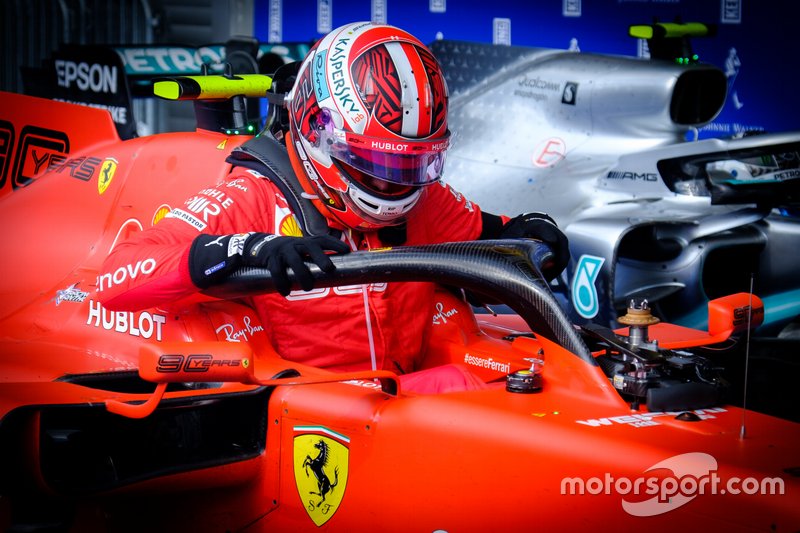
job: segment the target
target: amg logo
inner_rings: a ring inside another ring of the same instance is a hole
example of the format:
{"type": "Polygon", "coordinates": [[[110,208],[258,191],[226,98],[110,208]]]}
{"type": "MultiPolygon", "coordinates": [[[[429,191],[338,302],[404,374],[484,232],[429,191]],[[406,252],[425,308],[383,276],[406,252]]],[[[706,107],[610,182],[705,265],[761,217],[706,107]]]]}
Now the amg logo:
{"type": "Polygon", "coordinates": [[[658,173],[640,173],[625,171],[610,171],[607,176],[607,179],[618,180],[648,181],[658,181],[658,173]]]}

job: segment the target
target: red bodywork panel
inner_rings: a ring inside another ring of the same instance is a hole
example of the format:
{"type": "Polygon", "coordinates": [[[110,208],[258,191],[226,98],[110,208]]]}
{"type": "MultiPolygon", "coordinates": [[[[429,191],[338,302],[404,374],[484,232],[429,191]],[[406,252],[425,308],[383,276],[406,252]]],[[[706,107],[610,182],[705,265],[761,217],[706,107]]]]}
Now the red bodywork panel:
{"type": "MultiPolygon", "coordinates": [[[[119,141],[105,112],[4,93],[0,97],[0,115],[6,136],[0,216],[7,246],[0,281],[0,431],[2,489],[0,527],[46,519],[54,512],[74,530],[416,531],[555,530],[800,530],[800,425],[725,405],[696,411],[691,416],[631,409],[601,370],[544,338],[506,337],[529,329],[517,315],[475,316],[469,306],[444,289],[430,313],[434,323],[425,360],[428,367],[454,362],[466,365],[490,385],[484,390],[433,395],[384,392],[378,382],[359,375],[338,375],[286,362],[271,349],[255,314],[241,303],[199,299],[135,313],[111,313],[93,298],[98,268],[116,239],[146,227],[206,184],[227,174],[230,149],[247,139],[208,132],[176,133],[119,141]],[[22,132],[46,129],[70,140],[66,158],[22,187],[13,187],[15,160],[32,164],[34,151],[20,152],[22,132]],[[530,358],[544,359],[542,391],[530,395],[505,391],[505,375],[531,367],[530,358]],[[723,485],[735,478],[780,484],[781,494],[710,493],[714,475],[723,485]],[[168,369],[180,369],[180,382],[197,370],[197,383],[182,389],[168,387],[161,400],[137,378],[141,356],[142,375],[156,382],[168,369]],[[137,420],[107,412],[106,401],[136,405],[151,400],[154,410],[137,420]],[[661,489],[655,495],[627,493],[636,482],[661,489]],[[142,438],[133,454],[123,441],[142,438]],[[94,435],[93,445],[81,442],[75,434],[94,435]],[[693,480],[708,480],[702,495],[693,480]]],[[[650,327],[650,339],[678,348],[723,341],[731,333],[722,320],[708,333],[662,324],[650,327]]],[[[722,315],[746,303],[739,298],[723,304],[722,315]]]]}

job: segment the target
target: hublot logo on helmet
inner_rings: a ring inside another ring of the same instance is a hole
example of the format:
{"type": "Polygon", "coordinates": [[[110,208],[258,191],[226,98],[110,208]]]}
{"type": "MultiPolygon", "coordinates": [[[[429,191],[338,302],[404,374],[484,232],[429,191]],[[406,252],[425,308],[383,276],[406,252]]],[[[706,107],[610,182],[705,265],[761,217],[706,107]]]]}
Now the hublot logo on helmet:
{"type": "Polygon", "coordinates": [[[385,141],[371,141],[371,148],[385,151],[404,152],[408,151],[409,145],[407,144],[396,143],[385,141]]]}

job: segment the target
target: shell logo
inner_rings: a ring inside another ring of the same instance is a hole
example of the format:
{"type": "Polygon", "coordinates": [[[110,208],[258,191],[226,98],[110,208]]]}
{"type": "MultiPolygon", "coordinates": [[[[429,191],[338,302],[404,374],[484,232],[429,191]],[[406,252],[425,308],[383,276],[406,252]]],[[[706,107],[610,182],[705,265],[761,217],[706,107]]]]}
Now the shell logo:
{"type": "Polygon", "coordinates": [[[100,175],[98,179],[98,192],[101,196],[106,191],[112,180],[117,169],[118,161],[113,158],[106,158],[102,163],[100,169],[100,175]]]}
{"type": "Polygon", "coordinates": [[[169,213],[171,209],[168,205],[164,204],[158,207],[153,216],[152,220],[151,225],[155,225],[169,213]]]}
{"type": "Polygon", "coordinates": [[[302,231],[297,221],[293,215],[288,215],[282,219],[279,225],[278,230],[278,234],[285,236],[294,236],[299,237],[303,235],[302,231]]]}

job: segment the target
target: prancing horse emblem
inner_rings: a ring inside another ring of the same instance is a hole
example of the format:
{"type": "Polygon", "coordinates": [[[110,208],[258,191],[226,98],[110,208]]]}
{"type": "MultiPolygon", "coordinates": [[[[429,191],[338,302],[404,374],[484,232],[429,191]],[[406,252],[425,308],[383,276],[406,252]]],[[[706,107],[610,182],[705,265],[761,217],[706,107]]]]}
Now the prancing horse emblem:
{"type": "Polygon", "coordinates": [[[338,482],[339,469],[337,465],[334,469],[335,480],[332,484],[324,469],[328,462],[329,457],[328,446],[323,440],[320,440],[314,445],[319,451],[318,455],[312,459],[310,455],[307,455],[303,464],[307,477],[309,474],[309,469],[312,471],[317,481],[318,492],[310,491],[309,493],[313,495],[318,495],[322,499],[315,504],[318,508],[325,501],[327,493],[331,492],[337,486],[338,482]]]}
{"type": "Polygon", "coordinates": [[[321,426],[294,426],[294,474],[299,497],[307,513],[317,526],[321,526],[332,517],[341,504],[347,486],[349,458],[349,438],[341,434],[321,426]]]}

